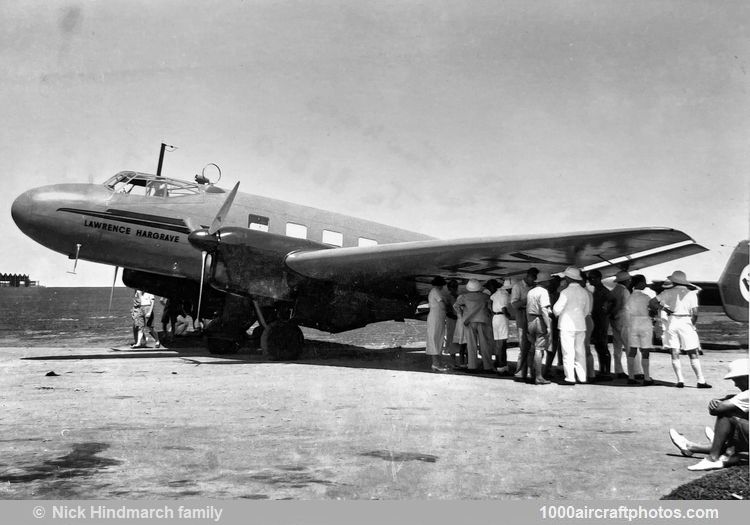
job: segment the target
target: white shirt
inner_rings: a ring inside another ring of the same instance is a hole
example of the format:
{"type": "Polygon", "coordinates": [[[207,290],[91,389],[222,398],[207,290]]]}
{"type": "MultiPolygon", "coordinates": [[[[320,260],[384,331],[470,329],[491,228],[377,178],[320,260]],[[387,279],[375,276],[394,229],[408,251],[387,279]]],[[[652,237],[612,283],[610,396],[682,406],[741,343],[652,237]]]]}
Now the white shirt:
{"type": "Polygon", "coordinates": [[[554,314],[558,317],[558,326],[561,331],[586,331],[586,326],[585,317],[590,314],[592,307],[592,299],[588,292],[584,289],[576,282],[571,282],[560,294],[559,298],[553,307],[554,314]]]}
{"type": "Polygon", "coordinates": [[[529,291],[529,287],[525,281],[521,280],[513,285],[510,296],[510,302],[521,301],[520,308],[526,308],[527,295],[529,291]]]}
{"type": "Polygon", "coordinates": [[[657,297],[660,303],[671,311],[671,315],[684,316],[688,316],[692,314],[691,310],[698,307],[697,294],[688,289],[687,287],[678,285],[672,288],[662,291],[657,297]]]}
{"type": "Polygon", "coordinates": [[[746,390],[729,399],[729,401],[742,411],[748,414],[749,399],[748,392],[750,391],[746,390]]]}
{"type": "Polygon", "coordinates": [[[649,317],[648,305],[652,297],[650,296],[643,290],[634,289],[626,303],[626,308],[627,312],[630,317],[649,317]]]}
{"type": "Polygon", "coordinates": [[[155,299],[153,295],[149,293],[145,292],[141,295],[140,302],[141,307],[145,306],[150,306],[153,304],[155,299]]]}
{"type": "Polygon", "coordinates": [[[495,293],[491,295],[492,305],[492,309],[495,314],[501,313],[503,308],[507,308],[510,302],[510,298],[508,292],[503,289],[498,289],[495,293]]]}
{"type": "Polygon", "coordinates": [[[543,309],[550,307],[550,300],[548,290],[541,286],[537,286],[530,290],[527,296],[527,316],[536,315],[543,316],[543,309]]]}

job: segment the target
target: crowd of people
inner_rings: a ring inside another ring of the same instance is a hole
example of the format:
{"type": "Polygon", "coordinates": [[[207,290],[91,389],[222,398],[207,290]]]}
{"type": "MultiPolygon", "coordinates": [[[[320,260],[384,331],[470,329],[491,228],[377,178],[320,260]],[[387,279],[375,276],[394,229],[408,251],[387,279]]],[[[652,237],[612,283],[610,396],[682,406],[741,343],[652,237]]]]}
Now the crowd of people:
{"type": "Polygon", "coordinates": [[[680,356],[686,354],[696,377],[698,388],[711,388],[704,378],[700,362],[700,344],[696,328],[699,287],[689,282],[684,272],[675,270],[665,281],[659,294],[647,286],[647,279],[642,275],[620,270],[615,276],[613,289],[603,285],[601,271],[592,270],[585,274],[579,268],[569,267],[559,274],[551,275],[531,267],[522,278],[509,287],[502,276],[482,283],[474,278],[467,281],[464,292],[459,294],[459,281],[435,277],[428,298],[430,308],[427,320],[426,353],[431,356],[431,370],[438,372],[448,371],[443,356],[452,356],[454,368],[476,372],[491,372],[540,385],[549,384],[555,370],[553,366],[556,357],[564,375],[563,385],[625,379],[629,385],[654,385],[650,372],[650,355],[655,335],[661,339],[663,348],[669,351],[678,389],[685,386],[680,356]],[[515,321],[519,351],[518,358],[512,370],[508,363],[507,351],[511,320],[515,321]],[[611,330],[612,352],[608,349],[611,330]]]}

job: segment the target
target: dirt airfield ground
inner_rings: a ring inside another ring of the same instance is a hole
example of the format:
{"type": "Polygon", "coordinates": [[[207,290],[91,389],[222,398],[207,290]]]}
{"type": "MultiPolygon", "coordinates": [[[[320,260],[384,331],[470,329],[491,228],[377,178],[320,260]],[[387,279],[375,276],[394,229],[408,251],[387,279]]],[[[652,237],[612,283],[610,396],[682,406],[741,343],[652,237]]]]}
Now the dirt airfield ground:
{"type": "Polygon", "coordinates": [[[682,457],[667,438],[672,425],[696,441],[713,419],[704,410],[709,399],[733,391],[731,383],[722,379],[727,363],[748,353],[746,349],[707,350],[701,361],[713,390],[698,390],[686,358],[682,359],[688,387],[676,390],[667,354],[655,354],[651,360],[655,387],[629,387],[622,382],[573,386],[536,386],[498,377],[429,373],[423,347],[370,349],[320,341],[308,341],[303,361],[292,363],[271,362],[252,352],[229,357],[212,356],[190,339],[168,349],[130,350],[128,346],[85,345],[37,347],[11,346],[0,350],[0,387],[3,412],[2,459],[0,463],[0,499],[119,499],[196,497],[266,499],[657,499],[700,475],[685,468],[697,460],[682,457]]]}

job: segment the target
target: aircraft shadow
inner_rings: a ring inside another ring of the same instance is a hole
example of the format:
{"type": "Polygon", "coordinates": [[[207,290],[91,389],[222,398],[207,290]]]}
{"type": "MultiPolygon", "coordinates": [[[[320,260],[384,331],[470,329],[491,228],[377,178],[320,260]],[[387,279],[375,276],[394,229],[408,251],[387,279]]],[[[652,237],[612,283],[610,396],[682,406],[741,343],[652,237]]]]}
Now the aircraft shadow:
{"type": "MultiPolygon", "coordinates": [[[[305,340],[302,356],[293,361],[278,361],[262,354],[256,343],[243,346],[237,354],[212,354],[204,347],[200,337],[182,337],[165,343],[166,347],[157,349],[153,347],[141,349],[132,349],[127,345],[112,347],[108,353],[51,355],[24,357],[23,360],[43,361],[131,359],[168,359],[180,358],[187,361],[206,366],[215,365],[243,365],[268,363],[277,364],[294,364],[348,368],[392,370],[435,374],[430,367],[430,358],[424,354],[424,347],[391,347],[374,349],[348,344],[310,339],[305,340]]],[[[470,372],[464,369],[454,369],[452,357],[443,355],[443,361],[448,367],[446,374],[467,376],[471,378],[514,381],[513,375],[499,375],[493,372],[470,372]]],[[[632,388],[649,388],[640,384],[630,385],[623,379],[616,379],[612,381],[587,383],[593,386],[632,388]]],[[[563,380],[561,367],[554,367],[556,372],[551,382],[561,384],[563,380]]],[[[675,382],[655,380],[653,386],[675,387],[675,382]]]]}
{"type": "MultiPolygon", "coordinates": [[[[180,358],[203,365],[234,365],[267,363],[280,364],[295,364],[352,368],[394,370],[431,373],[429,357],[424,354],[424,347],[408,348],[399,347],[371,349],[354,345],[308,339],[305,342],[302,355],[294,361],[276,361],[262,354],[255,343],[243,346],[237,354],[210,354],[198,337],[186,337],[166,342],[164,347],[157,349],[152,347],[134,350],[127,345],[112,347],[107,353],[74,353],[62,355],[47,355],[24,357],[23,360],[40,361],[151,359],[180,358]]],[[[450,371],[464,375],[471,375],[479,378],[484,377],[501,378],[497,375],[471,374],[450,371]]],[[[445,356],[444,361],[450,365],[452,358],[445,356]]]]}

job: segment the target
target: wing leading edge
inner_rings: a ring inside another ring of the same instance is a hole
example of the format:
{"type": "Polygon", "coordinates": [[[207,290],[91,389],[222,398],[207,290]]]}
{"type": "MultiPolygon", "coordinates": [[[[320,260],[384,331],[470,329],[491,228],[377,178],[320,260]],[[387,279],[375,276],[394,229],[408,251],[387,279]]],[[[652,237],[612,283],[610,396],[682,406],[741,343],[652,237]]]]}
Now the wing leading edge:
{"type": "Polygon", "coordinates": [[[487,279],[500,276],[511,277],[522,275],[531,266],[553,273],[561,271],[570,265],[585,269],[598,268],[606,278],[624,267],[633,270],[702,252],[708,250],[681,231],[667,228],[642,228],[638,229],[605,230],[546,235],[494,237],[466,239],[417,241],[365,247],[344,248],[293,252],[285,258],[286,267],[306,277],[353,285],[365,285],[369,282],[402,278],[425,282],[435,275],[447,277],[487,279]]]}

